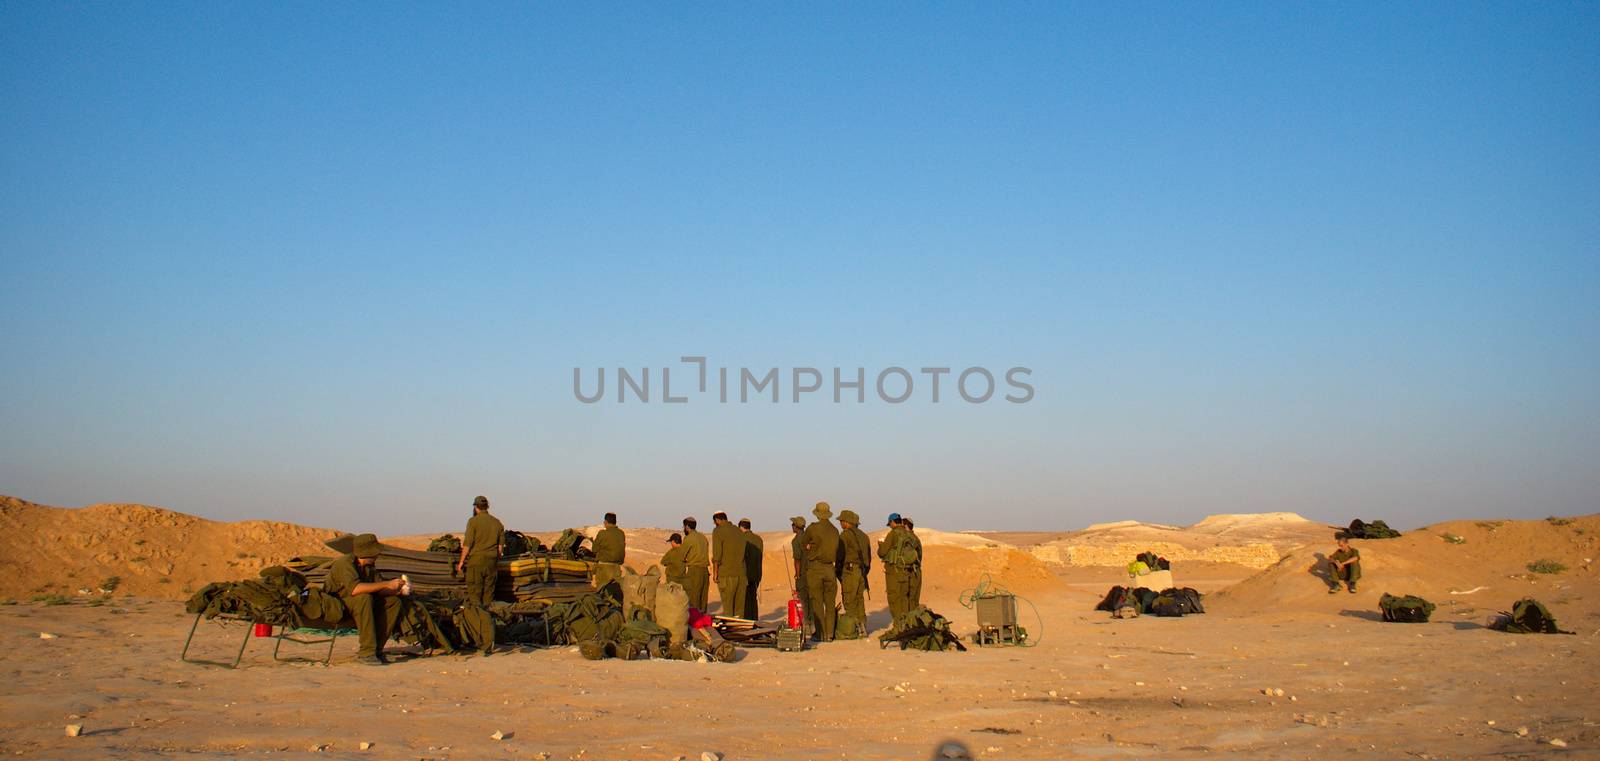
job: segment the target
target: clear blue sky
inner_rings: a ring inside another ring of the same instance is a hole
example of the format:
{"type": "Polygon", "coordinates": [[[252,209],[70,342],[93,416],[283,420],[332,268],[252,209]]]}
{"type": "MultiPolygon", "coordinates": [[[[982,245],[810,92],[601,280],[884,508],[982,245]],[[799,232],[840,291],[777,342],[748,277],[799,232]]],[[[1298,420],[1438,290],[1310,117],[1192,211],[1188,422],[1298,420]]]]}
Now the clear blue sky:
{"type": "Polygon", "coordinates": [[[1600,5],[1589,4],[1069,4],[858,4],[816,8],[467,6],[8,2],[0,11],[0,492],[59,506],[132,500],[222,519],[265,518],[384,532],[456,529],[475,494],[488,494],[511,526],[559,529],[615,508],[633,526],[726,509],[773,530],[820,498],[878,518],[896,509],[938,528],[1069,528],[1123,518],[1185,522],[1216,512],[1291,510],[1330,521],[1559,514],[1600,510],[1600,5]],[[733,367],[1031,366],[1032,403],[579,405],[571,393],[572,367],[673,365],[686,353],[733,367]]]}

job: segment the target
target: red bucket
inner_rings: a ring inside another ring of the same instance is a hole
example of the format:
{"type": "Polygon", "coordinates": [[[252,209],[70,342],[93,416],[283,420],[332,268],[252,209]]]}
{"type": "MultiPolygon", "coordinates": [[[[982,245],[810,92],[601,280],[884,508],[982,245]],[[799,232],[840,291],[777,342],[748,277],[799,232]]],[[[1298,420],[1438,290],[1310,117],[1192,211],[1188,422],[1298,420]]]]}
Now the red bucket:
{"type": "Polygon", "coordinates": [[[260,638],[271,637],[273,628],[271,624],[257,623],[254,626],[254,636],[260,638]]]}

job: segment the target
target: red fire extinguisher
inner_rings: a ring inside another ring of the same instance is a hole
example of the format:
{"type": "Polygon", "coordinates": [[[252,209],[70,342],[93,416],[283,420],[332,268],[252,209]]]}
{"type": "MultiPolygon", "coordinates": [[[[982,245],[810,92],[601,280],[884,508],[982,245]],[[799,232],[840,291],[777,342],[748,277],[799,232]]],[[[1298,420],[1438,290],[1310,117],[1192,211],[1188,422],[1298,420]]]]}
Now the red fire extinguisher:
{"type": "Polygon", "coordinates": [[[788,601],[787,616],[787,623],[789,628],[801,628],[804,620],[804,610],[801,602],[797,597],[793,597],[788,601]]]}

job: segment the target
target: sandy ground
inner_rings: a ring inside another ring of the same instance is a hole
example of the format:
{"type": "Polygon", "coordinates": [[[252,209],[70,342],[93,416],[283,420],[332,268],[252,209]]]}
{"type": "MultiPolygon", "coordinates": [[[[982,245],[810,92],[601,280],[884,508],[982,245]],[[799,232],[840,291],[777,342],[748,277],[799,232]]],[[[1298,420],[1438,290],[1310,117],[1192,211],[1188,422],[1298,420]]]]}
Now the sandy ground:
{"type": "MultiPolygon", "coordinates": [[[[874,640],[832,643],[800,654],[747,649],[738,663],[584,661],[570,648],[504,653],[491,658],[424,657],[379,668],[353,665],[354,639],[341,643],[333,667],[273,663],[268,640],[253,641],[240,670],[192,665],[176,660],[191,620],[176,602],[126,598],[106,607],[21,605],[0,607],[0,751],[43,758],[301,754],[325,744],[324,756],[388,758],[697,759],[709,749],[733,759],[927,759],[947,742],[962,743],[976,759],[1034,759],[1122,757],[1207,758],[1222,753],[1282,757],[1600,757],[1600,622],[1585,616],[1580,636],[1518,636],[1489,631],[1471,622],[1444,620],[1422,625],[1378,624],[1366,595],[1329,597],[1326,615],[1285,621],[1208,615],[1116,621],[1082,608],[1093,592],[1075,590],[1045,603],[1040,646],[943,653],[883,651],[874,640]],[[65,737],[68,723],[84,724],[82,737],[65,737]],[[495,730],[515,733],[504,741],[490,739],[495,730]],[[1564,750],[1541,741],[1565,740],[1564,750]]],[[[244,630],[202,623],[202,655],[230,659],[244,630]]],[[[967,632],[974,618],[951,599],[931,601],[967,632]]]]}

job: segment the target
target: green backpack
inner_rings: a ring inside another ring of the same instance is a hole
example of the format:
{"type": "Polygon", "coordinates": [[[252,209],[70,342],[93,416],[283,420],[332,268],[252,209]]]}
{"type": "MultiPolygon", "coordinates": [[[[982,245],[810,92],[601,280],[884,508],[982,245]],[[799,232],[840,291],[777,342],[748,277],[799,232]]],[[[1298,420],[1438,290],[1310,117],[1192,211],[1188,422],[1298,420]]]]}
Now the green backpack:
{"type": "Polygon", "coordinates": [[[838,640],[855,640],[863,636],[861,623],[853,616],[840,610],[836,617],[834,638],[838,640]]]}
{"type": "Polygon", "coordinates": [[[432,540],[427,549],[430,552],[434,552],[445,553],[454,555],[459,554],[462,548],[462,541],[453,534],[444,534],[432,540]]]}
{"type": "Polygon", "coordinates": [[[1511,613],[1507,614],[1510,620],[1506,625],[1504,631],[1515,633],[1575,634],[1575,632],[1560,630],[1554,617],[1543,604],[1532,598],[1525,598],[1515,604],[1511,613]]]}
{"type": "Polygon", "coordinates": [[[899,628],[880,635],[880,647],[886,647],[892,643],[898,643],[902,650],[911,649],[927,651],[942,651],[953,645],[958,651],[966,651],[965,647],[950,629],[949,620],[925,607],[920,607],[902,616],[899,628]]]}
{"type": "Polygon", "coordinates": [[[634,619],[622,627],[616,635],[616,641],[620,644],[632,644],[642,651],[646,651],[654,658],[663,657],[670,640],[670,634],[667,629],[657,624],[648,610],[636,609],[634,619]]]}
{"type": "Polygon", "coordinates": [[[1381,597],[1379,603],[1382,613],[1382,620],[1386,622],[1417,623],[1427,623],[1436,606],[1422,598],[1413,595],[1397,596],[1385,593],[1381,597]]]}

